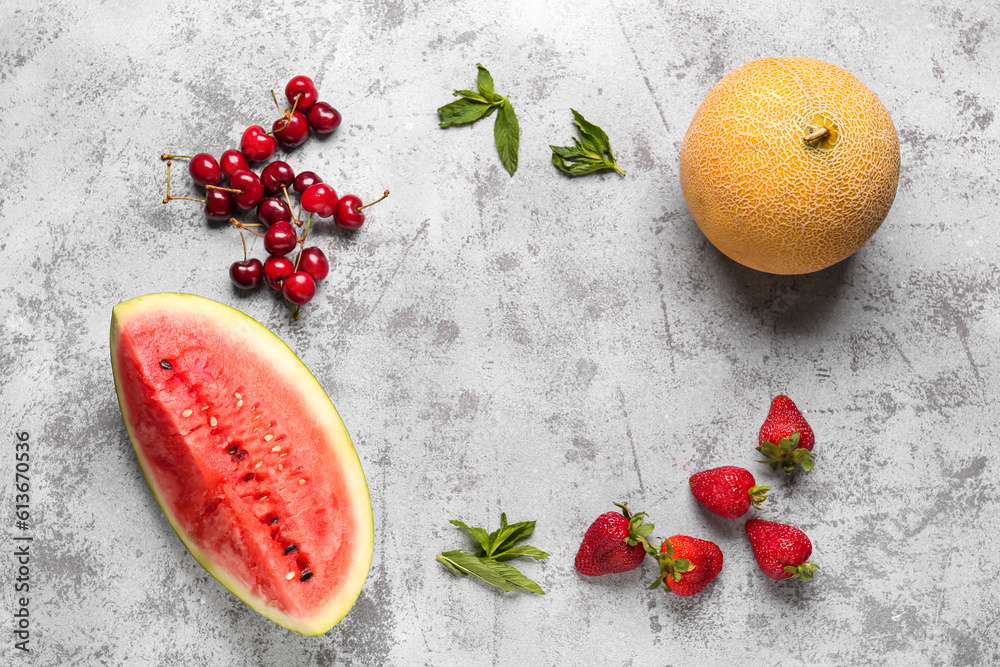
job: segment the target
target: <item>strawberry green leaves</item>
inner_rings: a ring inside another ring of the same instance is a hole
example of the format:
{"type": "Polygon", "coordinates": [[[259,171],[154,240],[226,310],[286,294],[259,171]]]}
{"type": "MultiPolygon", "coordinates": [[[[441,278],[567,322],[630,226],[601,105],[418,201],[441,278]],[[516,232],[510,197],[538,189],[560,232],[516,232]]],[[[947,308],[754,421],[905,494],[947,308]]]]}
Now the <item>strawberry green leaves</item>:
{"type": "Polygon", "coordinates": [[[599,127],[589,122],[577,110],[571,109],[580,138],[573,137],[574,145],[563,147],[549,145],[552,152],[552,162],[560,170],[572,176],[579,176],[593,173],[602,170],[611,169],[624,176],[625,172],[619,167],[614,157],[607,134],[599,127]]]}
{"type": "Polygon", "coordinates": [[[547,558],[551,555],[530,545],[514,546],[534,532],[535,522],[531,521],[508,524],[506,514],[501,513],[501,527],[489,534],[481,527],[471,527],[458,520],[450,520],[452,524],[467,532],[480,546],[473,554],[459,549],[443,552],[435,557],[453,572],[460,575],[471,575],[506,592],[520,588],[541,595],[545,595],[540,586],[505,561],[520,557],[529,557],[539,560],[547,558]]]}
{"type": "Polygon", "coordinates": [[[799,447],[800,439],[800,433],[796,431],[786,438],[781,438],[777,444],[766,440],[756,448],[765,458],[757,462],[768,463],[776,471],[780,465],[785,474],[790,474],[798,464],[807,472],[814,468],[814,459],[811,451],[804,448],[799,447]]]}
{"type": "Polygon", "coordinates": [[[517,169],[520,134],[519,124],[513,108],[507,97],[498,95],[494,91],[494,84],[491,74],[481,64],[477,64],[478,71],[477,82],[477,91],[465,90],[455,90],[453,94],[460,99],[443,106],[438,109],[441,128],[470,124],[498,111],[494,126],[494,134],[497,150],[505,170],[512,176],[517,169]]]}
{"type": "Polygon", "coordinates": [[[658,579],[648,586],[646,590],[655,590],[662,584],[666,587],[666,580],[670,578],[677,582],[681,581],[683,573],[690,571],[693,567],[689,560],[685,558],[674,558],[674,552],[672,544],[667,540],[663,540],[661,550],[657,550],[649,543],[644,541],[644,546],[648,554],[658,561],[660,569],[660,575],[658,579]]]}

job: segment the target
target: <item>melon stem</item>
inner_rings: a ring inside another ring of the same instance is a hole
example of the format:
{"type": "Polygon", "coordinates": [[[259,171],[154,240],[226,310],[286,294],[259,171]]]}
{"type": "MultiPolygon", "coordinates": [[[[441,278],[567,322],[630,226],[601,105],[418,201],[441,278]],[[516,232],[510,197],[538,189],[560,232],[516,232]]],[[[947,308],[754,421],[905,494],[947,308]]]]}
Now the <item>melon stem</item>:
{"type": "Polygon", "coordinates": [[[808,143],[827,137],[830,133],[829,128],[822,126],[815,126],[811,125],[807,128],[811,131],[803,137],[803,140],[808,143]]]}

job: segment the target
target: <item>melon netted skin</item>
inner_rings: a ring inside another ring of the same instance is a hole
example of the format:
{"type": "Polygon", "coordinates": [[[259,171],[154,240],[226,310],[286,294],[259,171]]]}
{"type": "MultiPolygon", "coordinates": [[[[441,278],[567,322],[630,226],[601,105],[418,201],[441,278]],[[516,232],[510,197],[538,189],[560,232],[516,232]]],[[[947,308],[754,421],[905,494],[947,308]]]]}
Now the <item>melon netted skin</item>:
{"type": "Polygon", "coordinates": [[[711,242],[731,259],[757,270],[778,274],[803,274],[823,269],[852,255],[873,235],[886,217],[896,193],[900,163],[898,136],[887,109],[863,83],[840,67],[813,58],[783,57],[757,59],[728,74],[712,89],[698,109],[685,136],[680,153],[680,179],[685,200],[696,223],[711,242]]]}
{"type": "Polygon", "coordinates": [[[279,337],[245,314],[209,299],[186,294],[152,294],[127,301],[114,307],[111,329],[111,357],[117,395],[129,438],[154,496],[171,525],[193,556],[222,584],[259,613],[290,630],[307,635],[324,634],[351,609],[367,578],[373,552],[373,525],[370,496],[361,464],[344,424],[318,381],[279,337]]]}

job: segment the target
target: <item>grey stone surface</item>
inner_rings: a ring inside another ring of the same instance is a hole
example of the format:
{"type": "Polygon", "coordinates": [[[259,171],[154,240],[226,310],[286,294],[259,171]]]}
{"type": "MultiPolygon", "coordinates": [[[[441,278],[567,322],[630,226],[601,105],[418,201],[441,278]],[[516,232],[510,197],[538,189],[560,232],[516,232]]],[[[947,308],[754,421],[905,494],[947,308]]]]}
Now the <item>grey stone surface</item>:
{"type": "Polygon", "coordinates": [[[897,3],[564,1],[491,3],[406,0],[268,3],[214,1],[203,3],[4,3],[0,25],[0,310],[0,414],[6,435],[0,455],[2,662],[37,665],[730,665],[984,665],[1000,663],[997,415],[999,234],[996,229],[1000,16],[996,3],[910,1],[897,3]],[[108,360],[108,323],[115,302],[156,291],[190,291],[233,305],[274,328],[316,373],[351,429],[369,480],[377,530],[372,572],[358,604],[340,625],[319,639],[295,636],[249,610],[203,571],[173,534],[144,483],[120,420],[108,360]],[[706,242],[687,212],[676,177],[680,141],[697,105],[720,76],[753,58],[805,54],[838,64],[862,79],[888,107],[901,134],[902,173],[896,202],[880,232],[851,259],[815,275],[778,278],[732,264],[706,242]],[[270,293],[237,294],[225,270],[243,252],[233,230],[205,223],[195,203],[161,204],[165,175],[160,152],[229,149],[247,124],[274,120],[268,90],[307,73],[346,119],[333,137],[309,142],[287,158],[296,169],[314,168],[343,193],[392,193],[355,236],[318,225],[314,239],[332,255],[332,273],[297,324],[270,293]],[[589,581],[574,572],[573,557],[585,528],[616,499],[651,513],[661,537],[683,532],[718,542],[727,557],[722,575],[700,596],[688,600],[644,590],[656,568],[589,581]],[[738,521],[724,521],[701,509],[686,490],[690,473],[721,464],[745,465],[775,489],[766,517],[800,526],[810,535],[821,571],[813,583],[771,582],[758,572],[738,521]],[[553,557],[523,566],[548,595],[504,594],[445,572],[433,555],[465,543],[448,518],[493,525],[502,509],[514,520],[539,519],[534,542],[553,557]],[[454,88],[473,85],[477,60],[489,67],[522,121],[521,169],[510,179],[495,158],[490,124],[440,131],[434,113],[454,88]],[[792,395],[818,433],[816,472],[783,480],[753,461],[756,432],[777,392],[792,395]],[[31,653],[13,649],[14,435],[32,434],[31,653]],[[568,179],[552,169],[546,145],[571,138],[570,106],[607,129],[627,174],[568,179]]]}

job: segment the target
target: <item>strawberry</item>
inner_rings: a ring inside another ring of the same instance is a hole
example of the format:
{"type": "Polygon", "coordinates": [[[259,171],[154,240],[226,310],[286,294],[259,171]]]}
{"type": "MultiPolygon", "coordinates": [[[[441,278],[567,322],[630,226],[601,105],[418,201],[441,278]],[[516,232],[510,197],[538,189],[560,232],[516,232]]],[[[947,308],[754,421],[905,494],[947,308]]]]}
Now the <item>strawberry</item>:
{"type": "Polygon", "coordinates": [[[633,515],[624,504],[614,503],[622,509],[621,513],[610,511],[599,516],[587,530],[575,559],[575,567],[582,575],[595,576],[629,571],[639,567],[646,555],[645,538],[653,531],[653,524],[643,524],[644,513],[633,515]]]}
{"type": "Polygon", "coordinates": [[[767,497],[770,487],[757,485],[753,475],[745,469],[734,466],[724,466],[696,473],[689,478],[690,488],[696,499],[710,511],[724,518],[735,519],[745,515],[751,505],[760,510],[760,505],[767,497]]]}
{"type": "Polygon", "coordinates": [[[790,474],[797,464],[807,471],[811,471],[815,465],[811,453],[815,440],[813,431],[791,399],[784,395],[778,395],[772,402],[769,413],[760,430],[757,451],[766,457],[759,462],[769,463],[776,471],[780,465],[785,474],[790,474]]]}
{"type": "Polygon", "coordinates": [[[672,592],[681,596],[692,596],[702,591],[721,571],[723,563],[723,554],[719,547],[714,543],[684,535],[675,535],[662,542],[659,554],[651,546],[646,550],[658,560],[661,573],[659,578],[647,588],[652,589],[659,587],[661,583],[672,592]]]}
{"type": "Polygon", "coordinates": [[[745,523],[745,530],[750,541],[754,555],[760,568],[766,576],[778,580],[790,578],[813,579],[813,569],[819,569],[818,565],[806,562],[812,551],[811,542],[804,532],[791,526],[752,518],[745,523]]]}

